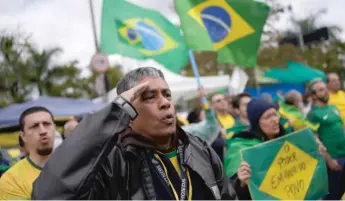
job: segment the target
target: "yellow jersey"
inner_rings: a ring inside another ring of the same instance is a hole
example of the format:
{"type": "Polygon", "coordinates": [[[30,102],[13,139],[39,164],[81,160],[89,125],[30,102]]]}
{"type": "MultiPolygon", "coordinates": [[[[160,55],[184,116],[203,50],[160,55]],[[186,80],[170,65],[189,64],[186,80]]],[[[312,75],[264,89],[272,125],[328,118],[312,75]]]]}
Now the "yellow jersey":
{"type": "Polygon", "coordinates": [[[341,90],[340,90],[336,93],[329,93],[329,99],[328,104],[335,105],[339,111],[340,112],[342,121],[344,126],[345,126],[345,92],[341,90]]]}
{"type": "Polygon", "coordinates": [[[175,149],[174,151],[169,153],[165,154],[166,157],[168,157],[171,163],[180,177],[181,177],[181,171],[180,166],[177,155],[177,150],[175,149]]]}
{"type": "Polygon", "coordinates": [[[37,165],[33,163],[28,156],[17,163],[3,174],[3,175],[0,179],[0,200],[30,200],[32,191],[32,185],[39,175],[42,169],[37,165]]]}
{"type": "Polygon", "coordinates": [[[217,117],[220,123],[222,128],[227,129],[232,128],[234,126],[235,122],[235,121],[234,117],[230,114],[228,114],[221,116],[222,115],[217,115],[217,117]]]}

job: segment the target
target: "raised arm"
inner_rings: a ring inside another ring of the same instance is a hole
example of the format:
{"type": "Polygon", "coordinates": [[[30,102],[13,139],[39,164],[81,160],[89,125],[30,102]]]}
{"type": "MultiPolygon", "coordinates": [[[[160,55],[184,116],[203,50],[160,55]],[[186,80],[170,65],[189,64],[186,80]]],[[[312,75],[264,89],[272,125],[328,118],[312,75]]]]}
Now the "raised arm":
{"type": "Polygon", "coordinates": [[[195,136],[199,137],[210,145],[215,141],[219,134],[221,128],[220,127],[216,116],[214,110],[210,107],[208,102],[207,101],[203,88],[200,88],[198,91],[201,104],[205,112],[205,120],[201,121],[202,122],[187,125],[182,127],[185,131],[195,136]]]}
{"type": "MultiPolygon", "coordinates": [[[[113,161],[108,159],[109,155],[119,154],[119,150],[115,146],[118,134],[128,128],[130,120],[135,118],[137,114],[135,110],[129,102],[139,96],[141,91],[148,85],[144,83],[133,88],[117,97],[114,102],[97,112],[86,116],[75,129],[72,133],[54,152],[42,171],[40,175],[33,185],[32,199],[42,200],[51,199],[61,200],[74,199],[107,199],[108,186],[110,179],[116,181],[117,172],[111,172],[113,169],[119,171],[120,167],[119,161],[113,161]]],[[[117,189],[116,185],[112,185],[112,194],[116,194],[117,189]]]]}

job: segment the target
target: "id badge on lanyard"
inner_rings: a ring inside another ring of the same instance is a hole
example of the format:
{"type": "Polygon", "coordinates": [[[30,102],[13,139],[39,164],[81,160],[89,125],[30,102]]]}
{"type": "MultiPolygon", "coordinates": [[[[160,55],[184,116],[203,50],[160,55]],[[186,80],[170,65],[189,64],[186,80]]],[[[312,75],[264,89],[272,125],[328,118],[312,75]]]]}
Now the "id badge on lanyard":
{"type": "Polygon", "coordinates": [[[178,149],[177,147],[180,168],[181,170],[181,187],[180,196],[178,196],[177,192],[174,187],[169,178],[167,170],[163,162],[160,158],[158,154],[155,154],[151,155],[152,162],[156,169],[156,170],[159,174],[163,180],[165,185],[172,190],[172,192],[176,200],[186,200],[186,195],[188,191],[188,200],[191,200],[192,196],[192,187],[189,172],[187,168],[185,168],[184,164],[183,145],[179,140],[178,149]]]}

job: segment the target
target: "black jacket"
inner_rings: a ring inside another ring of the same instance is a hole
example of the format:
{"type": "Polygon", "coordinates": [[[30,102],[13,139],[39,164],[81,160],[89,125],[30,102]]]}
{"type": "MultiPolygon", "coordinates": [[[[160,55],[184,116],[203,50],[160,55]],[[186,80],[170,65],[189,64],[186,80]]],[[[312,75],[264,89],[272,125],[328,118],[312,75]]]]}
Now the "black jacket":
{"type": "MultiPolygon", "coordinates": [[[[138,134],[126,133],[130,120],[128,115],[114,103],[112,103],[101,110],[84,118],[73,132],[54,152],[42,171],[40,175],[33,185],[32,199],[54,199],[58,200],[75,199],[134,199],[138,200],[149,199],[153,200],[156,199],[156,194],[147,160],[143,156],[144,151],[150,148],[150,144],[138,134]]],[[[205,183],[211,195],[211,199],[236,199],[236,194],[230,182],[225,176],[222,164],[213,150],[205,143],[198,138],[185,133],[180,129],[178,129],[179,137],[183,138],[184,144],[185,164],[190,170],[200,176],[205,183]]],[[[200,191],[205,191],[205,189],[200,189],[200,191]]]]}

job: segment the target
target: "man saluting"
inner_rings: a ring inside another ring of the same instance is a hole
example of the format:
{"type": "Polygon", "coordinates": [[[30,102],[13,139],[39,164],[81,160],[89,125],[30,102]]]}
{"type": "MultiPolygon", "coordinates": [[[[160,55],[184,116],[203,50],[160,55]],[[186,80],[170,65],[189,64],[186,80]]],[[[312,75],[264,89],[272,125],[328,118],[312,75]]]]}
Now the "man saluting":
{"type": "Polygon", "coordinates": [[[186,133],[176,125],[175,109],[171,99],[171,92],[162,72],[154,68],[148,67],[135,69],[124,76],[117,86],[117,94],[121,94],[113,102],[101,110],[84,118],[73,132],[56,151],[44,168],[34,184],[32,198],[37,199],[119,199],[126,200],[130,199],[141,200],[145,199],[156,200],[177,200],[236,199],[234,190],[225,176],[221,162],[215,152],[203,141],[186,133]]]}

